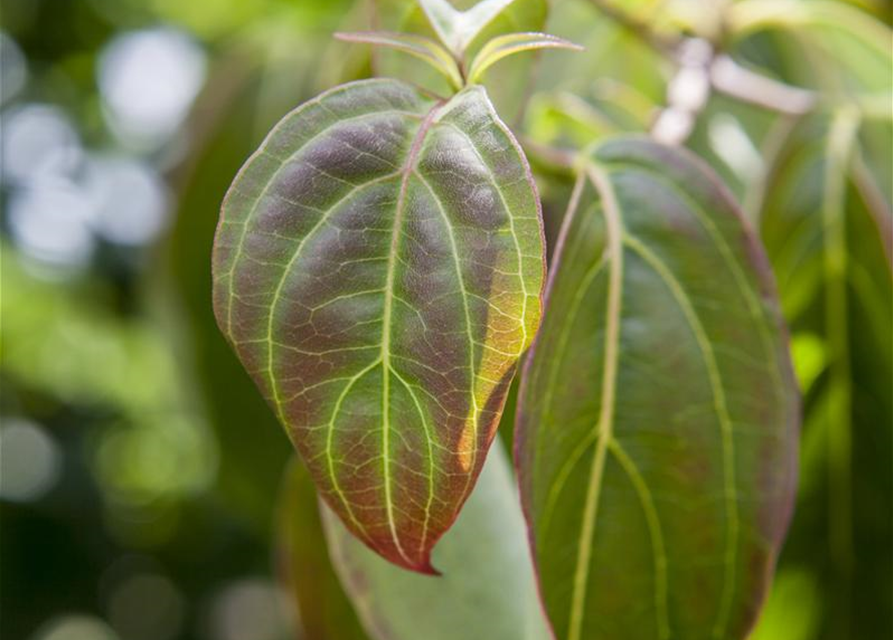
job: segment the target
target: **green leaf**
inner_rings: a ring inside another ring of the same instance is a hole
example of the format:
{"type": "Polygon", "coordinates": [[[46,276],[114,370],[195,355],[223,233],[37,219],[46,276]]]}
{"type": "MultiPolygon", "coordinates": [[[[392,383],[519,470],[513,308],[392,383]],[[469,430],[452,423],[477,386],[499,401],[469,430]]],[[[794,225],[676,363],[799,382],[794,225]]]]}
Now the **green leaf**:
{"type": "Polygon", "coordinates": [[[300,451],[323,497],[360,539],[387,559],[415,571],[435,572],[429,561],[432,547],[453,522],[484,463],[518,359],[532,341],[539,324],[544,267],[541,217],[537,195],[521,148],[495,113],[482,87],[469,87],[446,103],[434,101],[407,84],[391,80],[369,80],[337,87],[285,117],[237,176],[224,203],[214,248],[214,303],[217,322],[300,451]]]}
{"type": "MultiPolygon", "coordinates": [[[[767,175],[767,195],[761,217],[763,238],[778,280],[782,303],[796,344],[808,339],[821,354],[805,399],[800,481],[795,518],[780,563],[780,572],[806,572],[817,585],[816,624],[826,638],[884,637],[893,627],[885,608],[893,590],[893,574],[876,568],[893,563],[893,519],[877,515],[893,513],[893,484],[888,473],[893,463],[893,339],[893,268],[887,243],[891,240],[890,184],[878,184],[862,170],[872,166],[881,177],[890,175],[891,127],[862,121],[854,138],[852,114],[845,111],[828,120],[823,113],[800,122],[780,150],[767,175]],[[878,155],[866,142],[877,143],[878,155]]],[[[760,637],[775,637],[788,631],[768,618],[759,624],[760,637]]],[[[798,369],[810,367],[800,350],[798,369]]],[[[773,600],[784,599],[784,593],[772,593],[773,600]]]]}
{"type": "Polygon", "coordinates": [[[336,33],[335,37],[340,40],[350,42],[364,43],[393,48],[407,53],[426,62],[440,73],[444,75],[453,87],[457,89],[461,88],[464,82],[455,60],[442,46],[427,37],[410,34],[383,32],[352,32],[348,33],[336,33]]]}
{"type": "Polygon", "coordinates": [[[444,570],[444,576],[436,578],[405,572],[375,556],[349,535],[341,523],[325,507],[323,517],[333,563],[370,636],[376,640],[454,640],[458,637],[492,640],[545,640],[549,638],[548,628],[537,599],[534,572],[524,531],[524,523],[509,463],[501,445],[496,443],[476,487],[454,526],[445,536],[435,552],[436,563],[444,570]]]}
{"type": "Polygon", "coordinates": [[[730,5],[725,17],[730,42],[763,32],[779,30],[787,41],[796,42],[801,41],[809,47],[797,53],[797,63],[791,69],[785,68],[786,73],[806,72],[823,92],[862,103],[864,112],[876,118],[890,118],[890,100],[891,30],[887,25],[858,8],[842,2],[785,0],[744,0],[730,5]],[[812,64],[802,65],[803,58],[812,59],[812,64]]]}
{"type": "Polygon", "coordinates": [[[515,33],[495,38],[486,44],[478,53],[471,65],[468,76],[471,83],[477,82],[490,66],[507,57],[522,52],[550,48],[557,48],[581,51],[582,47],[557,37],[541,33],[515,33]]]}
{"type": "Polygon", "coordinates": [[[707,168],[686,153],[636,138],[603,143],[587,160],[566,217],[547,291],[547,315],[522,380],[516,447],[522,497],[531,532],[544,603],[559,640],[744,638],[755,618],[787,526],[794,491],[798,399],[768,263],[729,195],[707,168]]]}
{"type": "Polygon", "coordinates": [[[448,0],[418,0],[419,3],[442,42],[460,58],[470,43],[504,10],[516,0],[483,0],[465,11],[456,10],[448,0]]]}
{"type": "Polygon", "coordinates": [[[368,636],[364,632],[355,612],[341,585],[325,552],[326,540],[319,512],[319,503],[313,483],[305,466],[293,458],[284,475],[279,495],[277,563],[282,581],[294,604],[304,640],[366,640],[368,636]]]}

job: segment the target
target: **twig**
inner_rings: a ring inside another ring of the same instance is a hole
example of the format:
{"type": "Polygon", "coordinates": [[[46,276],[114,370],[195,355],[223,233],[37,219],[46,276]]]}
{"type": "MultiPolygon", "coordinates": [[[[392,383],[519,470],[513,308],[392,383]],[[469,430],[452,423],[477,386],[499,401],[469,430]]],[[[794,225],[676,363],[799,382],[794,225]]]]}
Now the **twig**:
{"type": "MultiPolygon", "coordinates": [[[[709,67],[710,86],[717,92],[740,101],[780,113],[793,116],[803,115],[815,109],[819,102],[818,94],[809,90],[792,86],[751,71],[740,65],[727,55],[719,53],[714,55],[709,67]]],[[[615,4],[601,0],[587,0],[609,18],[657,52],[668,56],[677,65],[683,63],[680,57],[685,45],[691,38],[670,36],[656,32],[646,23],[618,8],[615,4]]]]}
{"type": "Polygon", "coordinates": [[[731,57],[723,54],[714,58],[710,71],[711,84],[716,91],[725,95],[748,103],[784,114],[794,116],[804,115],[815,109],[818,102],[818,96],[815,92],[783,83],[749,70],[735,62],[731,57]]]}

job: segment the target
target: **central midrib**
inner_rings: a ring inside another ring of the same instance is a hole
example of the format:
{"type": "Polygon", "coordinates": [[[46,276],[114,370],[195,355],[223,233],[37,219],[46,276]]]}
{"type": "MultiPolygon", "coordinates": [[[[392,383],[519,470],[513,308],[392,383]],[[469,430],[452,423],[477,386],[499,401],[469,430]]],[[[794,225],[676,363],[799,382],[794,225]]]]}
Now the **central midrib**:
{"type": "Polygon", "coordinates": [[[580,640],[581,636],[593,538],[597,516],[601,485],[609,445],[613,437],[613,426],[621,313],[622,308],[623,252],[622,242],[623,226],[613,187],[608,178],[596,167],[591,165],[585,170],[602,198],[607,236],[607,253],[609,264],[608,296],[606,310],[604,366],[600,413],[597,426],[598,436],[587,492],[574,577],[568,632],[568,640],[580,640]]]}
{"type": "Polygon", "coordinates": [[[409,181],[426,136],[441,105],[437,103],[427,114],[414,138],[403,170],[391,236],[385,288],[385,297],[382,324],[381,357],[382,371],[382,448],[384,472],[384,483],[386,514],[392,539],[398,552],[405,561],[411,565],[415,564],[407,554],[400,542],[395,522],[391,488],[389,439],[390,435],[390,408],[389,404],[390,386],[390,359],[391,321],[394,283],[406,197],[409,181]]]}

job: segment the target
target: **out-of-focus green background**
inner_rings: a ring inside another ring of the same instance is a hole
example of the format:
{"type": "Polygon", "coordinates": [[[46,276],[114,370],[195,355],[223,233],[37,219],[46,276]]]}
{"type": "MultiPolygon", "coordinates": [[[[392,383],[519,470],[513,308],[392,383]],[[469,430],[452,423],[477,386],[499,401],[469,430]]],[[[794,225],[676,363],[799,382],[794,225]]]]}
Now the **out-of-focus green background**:
{"type": "MultiPolygon", "coordinates": [[[[269,640],[301,637],[289,600],[278,585],[274,539],[277,495],[291,446],[214,326],[210,300],[210,249],[220,201],[236,170],[275,122],[296,104],[337,82],[370,74],[374,64],[366,49],[331,42],[331,31],[374,24],[373,2],[345,0],[1,0],[0,5],[0,146],[2,150],[2,348],[0,412],[0,636],[5,640],[269,640]]],[[[805,399],[801,495],[759,640],[886,640],[893,636],[893,508],[890,245],[891,143],[889,116],[864,120],[852,171],[837,166],[825,143],[834,113],[791,120],[716,96],[698,116],[689,142],[734,188],[765,239],[778,277],[805,399]],[[838,171],[850,266],[841,285],[822,267],[828,240],[829,182],[838,171]]],[[[588,45],[572,65],[563,57],[493,71],[489,79],[505,116],[538,140],[560,144],[646,127],[662,104],[674,68],[582,0],[554,0],[550,31],[588,45]]],[[[835,64],[825,63],[814,45],[767,29],[736,41],[732,54],[778,79],[823,91],[888,92],[893,72],[884,57],[826,25],[817,35],[835,64]]],[[[706,20],[722,1],[614,2],[666,30],[706,20]],[[692,20],[658,20],[668,3],[692,20]]],[[[566,185],[539,176],[549,230],[558,227],[566,185]]],[[[860,11],[873,29],[891,24],[889,2],[833,2],[860,11]]],[[[399,24],[411,1],[387,0],[385,22],[399,24]]]]}

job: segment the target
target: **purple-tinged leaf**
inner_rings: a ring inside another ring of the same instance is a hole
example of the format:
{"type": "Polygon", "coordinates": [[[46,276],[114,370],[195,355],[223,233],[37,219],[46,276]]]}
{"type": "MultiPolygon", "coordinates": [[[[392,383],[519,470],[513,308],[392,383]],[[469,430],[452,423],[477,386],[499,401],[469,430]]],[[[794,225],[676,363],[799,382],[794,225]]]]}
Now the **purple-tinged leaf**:
{"type": "Polygon", "coordinates": [[[288,432],[325,500],[353,534],[390,561],[416,571],[431,573],[430,550],[452,523],[473,487],[493,437],[517,362],[532,340],[539,324],[544,266],[541,216],[536,191],[520,147],[494,112],[483,87],[468,87],[447,102],[437,101],[396,80],[372,80],[343,85],[307,103],[282,120],[236,178],[223,206],[214,249],[214,301],[218,324],[288,432]]]}

